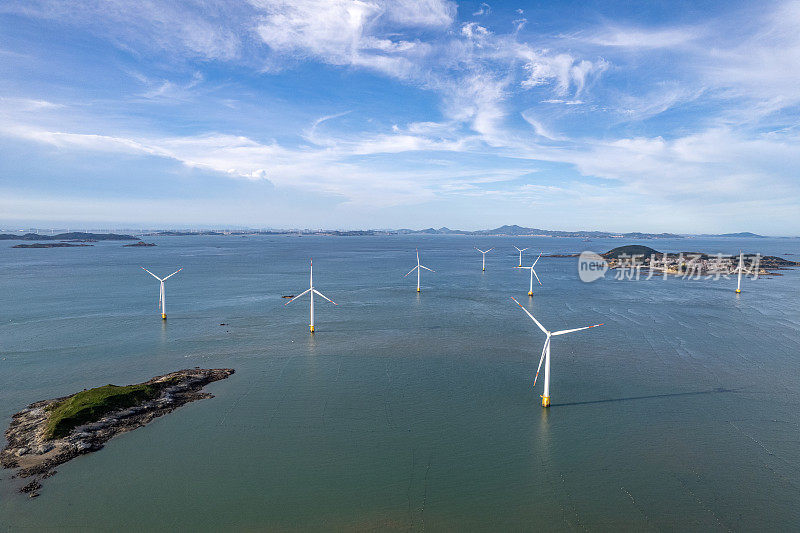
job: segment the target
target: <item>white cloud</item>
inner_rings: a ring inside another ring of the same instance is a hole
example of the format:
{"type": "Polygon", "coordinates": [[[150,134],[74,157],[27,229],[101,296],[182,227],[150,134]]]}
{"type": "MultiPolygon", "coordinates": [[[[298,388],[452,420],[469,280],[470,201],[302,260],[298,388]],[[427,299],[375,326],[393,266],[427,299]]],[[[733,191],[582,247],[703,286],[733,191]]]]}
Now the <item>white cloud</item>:
{"type": "Polygon", "coordinates": [[[491,7],[486,3],[481,3],[477,11],[472,13],[473,16],[480,16],[487,15],[491,13],[491,7]]]}
{"type": "Polygon", "coordinates": [[[600,46],[638,49],[667,48],[675,48],[689,44],[701,37],[703,32],[694,28],[678,28],[656,29],[616,27],[609,27],[588,36],[574,35],[573,37],[600,46]]]}
{"type": "Polygon", "coordinates": [[[521,115],[525,121],[531,125],[537,135],[550,140],[560,140],[563,138],[549,130],[541,121],[537,119],[532,109],[529,109],[522,112],[521,115]]]}
{"type": "Polygon", "coordinates": [[[108,38],[120,46],[127,48],[134,44],[138,49],[158,49],[171,53],[211,59],[230,60],[238,57],[242,47],[238,24],[242,14],[222,2],[190,2],[172,3],[153,0],[141,0],[134,2],[123,0],[87,0],[79,2],[64,2],[56,0],[10,0],[0,4],[0,13],[13,13],[38,18],[50,18],[108,38]]]}

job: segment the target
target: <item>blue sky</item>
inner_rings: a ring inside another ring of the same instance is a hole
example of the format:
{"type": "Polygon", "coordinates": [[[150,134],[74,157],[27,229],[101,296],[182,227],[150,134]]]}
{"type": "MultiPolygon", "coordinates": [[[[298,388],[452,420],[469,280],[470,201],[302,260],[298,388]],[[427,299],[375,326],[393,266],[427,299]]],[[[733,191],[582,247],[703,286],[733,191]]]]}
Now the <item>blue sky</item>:
{"type": "Polygon", "coordinates": [[[277,0],[168,2],[8,0],[0,4],[0,222],[27,225],[327,227],[334,228],[440,227],[475,229],[510,223],[544,228],[700,232],[754,231],[774,235],[800,235],[800,132],[798,128],[800,89],[800,2],[453,2],[442,0],[277,0]]]}

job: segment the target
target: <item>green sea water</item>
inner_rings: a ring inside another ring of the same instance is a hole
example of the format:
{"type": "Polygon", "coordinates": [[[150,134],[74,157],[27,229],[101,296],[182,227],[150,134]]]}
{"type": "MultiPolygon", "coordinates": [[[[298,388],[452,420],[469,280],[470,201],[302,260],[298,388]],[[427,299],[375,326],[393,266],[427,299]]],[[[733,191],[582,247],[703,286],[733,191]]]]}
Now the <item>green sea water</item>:
{"type": "MultiPolygon", "coordinates": [[[[735,280],[653,280],[580,282],[575,259],[542,258],[536,268],[543,285],[528,299],[528,272],[516,270],[516,246],[531,246],[525,254],[604,251],[620,244],[619,240],[438,236],[341,237],[208,237],[156,237],[157,248],[123,248],[121,243],[97,243],[94,247],[27,250],[0,244],[0,423],[6,427],[12,414],[32,402],[106,384],[129,384],[185,367],[233,367],[237,373],[206,388],[216,397],[189,404],[135,431],[113,438],[102,450],[63,464],[32,501],[17,492],[20,482],[0,473],[0,530],[347,530],[695,530],[797,530],[800,516],[800,269],[744,283],[742,295],[734,295],[735,280]],[[552,339],[551,409],[540,408],[541,384],[531,385],[545,337],[509,298],[514,295],[551,331],[603,322],[603,327],[552,339]],[[316,287],[339,306],[316,299],[317,333],[309,336],[307,299],[285,306],[283,296],[307,289],[309,258],[314,257],[316,287]],[[163,322],[157,309],[158,283],[138,267],[163,275],[185,268],[166,283],[168,321],[163,322]],[[423,272],[422,293],[415,293],[416,276],[402,277],[415,264],[414,247],[420,247],[422,263],[438,272],[423,272]],[[475,247],[491,248],[484,273],[475,247]]],[[[641,242],[663,251],[758,252],[798,260],[800,239],[694,239],[641,242]]]]}

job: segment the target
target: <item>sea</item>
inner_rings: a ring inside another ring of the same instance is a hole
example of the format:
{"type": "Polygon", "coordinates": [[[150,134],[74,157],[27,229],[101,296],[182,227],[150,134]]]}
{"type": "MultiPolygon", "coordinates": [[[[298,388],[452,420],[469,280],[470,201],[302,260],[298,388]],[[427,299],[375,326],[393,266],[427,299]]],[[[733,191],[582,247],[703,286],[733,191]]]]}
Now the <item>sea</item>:
{"type": "Polygon", "coordinates": [[[13,249],[14,240],[0,243],[0,426],[30,403],[106,384],[128,385],[183,368],[235,368],[235,375],[206,387],[215,397],[193,402],[138,429],[115,437],[101,450],[60,465],[34,500],[17,492],[22,483],[8,470],[0,472],[0,531],[199,531],[224,529],[286,531],[619,531],[787,531],[800,529],[800,269],[745,280],[737,296],[735,279],[618,279],[614,270],[590,284],[579,280],[577,259],[545,257],[584,251],[604,252],[621,244],[644,244],[661,251],[776,255],[800,261],[800,239],[708,238],[646,240],[397,235],[353,236],[147,236],[156,247],[124,247],[122,242],[96,242],[91,248],[13,249]],[[542,378],[532,387],[545,336],[511,299],[514,297],[551,331],[604,323],[601,327],[552,338],[551,408],[541,408],[542,378]],[[313,257],[315,287],[338,305],[316,298],[316,333],[309,334],[308,297],[286,304],[285,296],[305,291],[313,257]],[[526,266],[541,252],[533,297],[528,297],[529,271],[518,269],[515,246],[526,247],[526,266]],[[167,321],[158,312],[158,282],[139,267],[162,276],[184,268],[166,282],[167,321]],[[424,266],[421,293],[416,293],[415,248],[424,266]],[[478,248],[490,248],[484,273],[478,248]]]}

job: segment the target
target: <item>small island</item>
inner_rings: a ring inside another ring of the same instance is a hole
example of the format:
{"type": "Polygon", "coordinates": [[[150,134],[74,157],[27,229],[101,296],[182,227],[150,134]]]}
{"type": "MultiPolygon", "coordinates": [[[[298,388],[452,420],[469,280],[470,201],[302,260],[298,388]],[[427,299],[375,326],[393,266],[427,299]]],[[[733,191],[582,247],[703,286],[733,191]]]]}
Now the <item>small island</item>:
{"type": "Polygon", "coordinates": [[[123,247],[153,247],[157,245],[154,243],[147,243],[143,241],[138,241],[138,242],[130,244],[123,245],[123,247]]]}
{"type": "Polygon", "coordinates": [[[12,248],[33,248],[37,249],[42,248],[54,248],[77,247],[88,247],[94,245],[86,244],[75,244],[68,242],[50,242],[46,243],[19,244],[12,246],[12,248]]]}
{"type": "MultiPolygon", "coordinates": [[[[739,255],[726,256],[721,254],[710,254],[698,252],[682,252],[678,253],[660,252],[652,248],[641,245],[628,245],[615,248],[601,255],[605,258],[610,269],[627,268],[645,268],[668,275],[684,276],[690,273],[698,276],[733,275],[738,272],[739,262],[739,255]]],[[[742,255],[743,269],[751,275],[781,275],[776,271],[799,266],[800,263],[775,256],[765,256],[747,253],[742,255]]]]}
{"type": "Polygon", "coordinates": [[[33,233],[27,233],[23,235],[9,234],[0,234],[0,240],[9,240],[44,241],[42,240],[57,241],[86,242],[122,240],[138,240],[133,236],[124,234],[104,233],[68,232],[54,235],[49,235],[33,233]]]}
{"type": "Polygon", "coordinates": [[[185,404],[196,400],[214,397],[209,393],[201,392],[202,388],[209,383],[227,378],[234,373],[234,369],[204,369],[196,368],[178,371],[155,377],[143,383],[125,386],[107,385],[82,391],[70,396],[36,402],[14,415],[11,423],[5,434],[8,444],[0,453],[0,467],[19,469],[14,477],[33,479],[19,490],[34,498],[41,487],[40,481],[55,474],[55,467],[81,455],[102,449],[104,443],[120,433],[142,427],[154,419],[168,413],[185,404]]]}
{"type": "MultiPolygon", "coordinates": [[[[656,271],[666,275],[684,276],[688,274],[699,276],[732,275],[738,273],[739,255],[729,256],[696,252],[661,252],[645,245],[624,245],[600,254],[606,260],[609,269],[640,269],[656,271]]],[[[742,255],[743,269],[750,275],[764,275],[779,276],[778,271],[800,266],[800,262],[793,261],[780,257],[747,253],[742,255]]],[[[581,254],[552,254],[544,257],[559,258],[578,258],[581,254]]]]}

